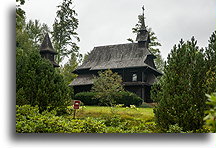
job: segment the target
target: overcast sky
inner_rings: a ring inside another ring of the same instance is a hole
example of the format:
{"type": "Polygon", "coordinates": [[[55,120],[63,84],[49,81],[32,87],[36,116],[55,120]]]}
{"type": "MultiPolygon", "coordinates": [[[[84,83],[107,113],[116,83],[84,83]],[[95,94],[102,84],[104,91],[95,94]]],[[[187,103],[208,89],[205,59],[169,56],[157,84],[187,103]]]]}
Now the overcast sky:
{"type": "MultiPolygon", "coordinates": [[[[80,50],[81,53],[85,53],[91,50],[96,46],[117,44],[128,43],[127,38],[131,38],[135,39],[135,35],[133,34],[131,29],[134,27],[138,20],[137,16],[142,13],[141,5],[145,5],[145,18],[146,25],[152,28],[162,45],[160,49],[162,55],[165,59],[175,43],[176,45],[181,38],[188,41],[193,35],[198,41],[198,45],[202,47],[208,46],[207,45],[209,37],[215,29],[216,25],[216,0],[74,0],[74,7],[78,15],[79,23],[79,27],[77,31],[81,40],[79,44],[80,50]]],[[[46,23],[51,28],[55,18],[57,9],[56,6],[60,4],[62,0],[27,0],[23,8],[26,13],[27,19],[39,19],[41,23],[46,23]]]]}

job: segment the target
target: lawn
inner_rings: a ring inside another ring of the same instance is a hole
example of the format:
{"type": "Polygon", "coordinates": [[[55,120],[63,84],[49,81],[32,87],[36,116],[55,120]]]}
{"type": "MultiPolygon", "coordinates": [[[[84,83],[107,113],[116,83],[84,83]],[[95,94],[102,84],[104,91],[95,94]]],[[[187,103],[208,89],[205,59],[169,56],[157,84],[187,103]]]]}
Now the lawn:
{"type": "Polygon", "coordinates": [[[88,117],[99,118],[105,118],[109,117],[118,116],[124,119],[129,120],[138,120],[153,121],[154,117],[153,108],[139,108],[121,107],[114,107],[96,106],[84,106],[80,108],[82,109],[78,109],[76,113],[76,118],[80,119],[88,117]]]}

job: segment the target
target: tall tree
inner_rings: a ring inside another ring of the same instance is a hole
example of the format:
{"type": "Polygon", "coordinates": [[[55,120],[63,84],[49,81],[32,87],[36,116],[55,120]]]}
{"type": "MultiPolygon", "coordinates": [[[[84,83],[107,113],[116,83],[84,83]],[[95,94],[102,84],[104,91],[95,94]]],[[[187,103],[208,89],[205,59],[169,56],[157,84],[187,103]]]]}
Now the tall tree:
{"type": "Polygon", "coordinates": [[[208,46],[205,51],[205,60],[207,71],[207,76],[206,76],[207,78],[206,83],[207,89],[207,93],[211,93],[216,92],[216,31],[214,31],[210,37],[208,46]]]}
{"type": "Polygon", "coordinates": [[[73,53],[72,53],[70,58],[69,60],[66,64],[65,63],[63,67],[61,67],[61,73],[63,76],[68,86],[74,79],[75,79],[77,75],[73,73],[72,72],[77,68],[78,64],[76,55],[73,53]]]}
{"type": "Polygon", "coordinates": [[[41,44],[44,38],[45,34],[50,32],[50,31],[47,25],[43,23],[42,25],[39,21],[40,20],[34,20],[36,21],[29,20],[29,21],[25,26],[25,30],[27,33],[29,37],[29,38],[33,43],[36,48],[40,48],[39,47],[41,44]]]}
{"type": "Polygon", "coordinates": [[[202,68],[205,66],[203,50],[202,52],[197,45],[196,46],[197,42],[194,37],[190,41],[184,42],[182,39],[177,46],[175,45],[168,56],[167,63],[164,69],[164,74],[161,80],[161,91],[158,92],[156,98],[154,99],[158,102],[158,106],[154,110],[157,125],[165,131],[169,129],[169,126],[177,124],[185,131],[195,131],[198,129],[202,128],[203,124],[204,124],[203,120],[205,107],[205,103],[207,99],[205,96],[205,68],[202,68]]]}
{"type": "MultiPolygon", "coordinates": [[[[149,33],[151,43],[150,41],[149,45],[149,49],[156,57],[155,62],[156,66],[159,71],[163,71],[164,65],[164,61],[161,55],[159,48],[161,45],[161,44],[158,40],[157,36],[155,34],[152,30],[152,28],[149,28],[148,26],[146,27],[149,33]]],[[[132,32],[136,34],[138,33],[145,18],[144,19],[144,15],[138,15],[138,23],[134,26],[136,27],[132,28],[132,32]]],[[[127,41],[134,42],[134,40],[130,38],[126,40],[129,40],[127,41]]]]}
{"type": "Polygon", "coordinates": [[[70,54],[74,53],[78,54],[78,49],[77,42],[80,40],[76,31],[76,30],[78,27],[78,19],[76,18],[77,14],[73,6],[72,0],[63,0],[63,1],[58,7],[56,14],[57,15],[54,22],[53,27],[52,38],[53,36],[54,47],[59,54],[56,57],[57,63],[61,63],[64,58],[69,56],[70,54]]]}
{"type": "Polygon", "coordinates": [[[25,4],[25,0],[16,0],[16,31],[19,30],[21,30],[25,22],[25,11],[23,9],[22,10],[20,6],[25,4]]]}

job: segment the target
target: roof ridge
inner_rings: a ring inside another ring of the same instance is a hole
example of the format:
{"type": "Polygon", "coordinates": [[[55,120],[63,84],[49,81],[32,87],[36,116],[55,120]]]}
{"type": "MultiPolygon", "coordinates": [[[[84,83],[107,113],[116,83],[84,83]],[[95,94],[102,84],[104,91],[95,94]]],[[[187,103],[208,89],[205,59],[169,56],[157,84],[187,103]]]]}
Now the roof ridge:
{"type": "Polygon", "coordinates": [[[94,48],[102,47],[113,46],[125,45],[134,44],[138,44],[136,43],[121,43],[119,44],[113,44],[107,45],[95,46],[94,48]]]}

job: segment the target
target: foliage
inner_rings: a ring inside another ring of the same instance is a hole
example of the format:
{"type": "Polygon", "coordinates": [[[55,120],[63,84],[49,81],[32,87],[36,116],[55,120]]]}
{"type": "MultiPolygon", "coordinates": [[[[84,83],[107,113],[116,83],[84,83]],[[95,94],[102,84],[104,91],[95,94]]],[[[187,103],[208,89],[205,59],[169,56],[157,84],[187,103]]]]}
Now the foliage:
{"type": "Polygon", "coordinates": [[[78,28],[78,19],[76,18],[77,14],[73,6],[72,0],[63,0],[63,2],[58,6],[58,9],[56,13],[57,17],[56,15],[55,21],[53,25],[53,30],[52,35],[53,37],[54,47],[59,54],[58,54],[56,59],[58,64],[64,59],[64,57],[69,55],[73,53],[78,53],[78,49],[79,49],[76,43],[79,39],[76,29],[78,28]]]}
{"type": "Polygon", "coordinates": [[[57,72],[49,61],[45,59],[42,59],[39,53],[36,49],[29,50],[26,54],[24,49],[17,48],[16,72],[16,86],[17,96],[16,101],[17,105],[20,105],[29,104],[34,106],[37,105],[39,106],[40,110],[45,110],[48,106],[57,107],[63,107],[67,106],[70,99],[68,95],[68,87],[65,83],[62,76],[57,72]]]}
{"type": "MultiPolygon", "coordinates": [[[[129,92],[123,92],[125,91],[121,92],[111,93],[110,96],[113,100],[113,105],[116,104],[124,104],[124,106],[128,106],[133,105],[140,106],[142,103],[142,99],[133,93],[129,92]]],[[[79,100],[83,102],[86,105],[107,105],[107,104],[100,101],[97,97],[97,93],[93,92],[80,92],[75,95],[75,100],[79,100]]]]}
{"type": "Polygon", "coordinates": [[[99,100],[94,97],[96,97],[96,93],[94,92],[81,92],[76,94],[74,99],[76,100],[80,100],[82,102],[86,105],[98,105],[99,104],[99,100]]]}
{"type": "Polygon", "coordinates": [[[205,93],[205,69],[203,68],[205,65],[204,59],[204,55],[201,49],[200,51],[196,44],[198,42],[192,37],[191,41],[184,42],[182,39],[178,45],[179,46],[174,46],[171,52],[168,56],[168,60],[164,70],[164,75],[161,81],[161,90],[157,92],[156,96],[154,97],[158,104],[154,111],[157,125],[162,129],[166,130],[172,125],[178,124],[178,126],[182,128],[183,131],[194,131],[198,129],[201,129],[204,123],[203,120],[206,100],[205,93]]]}
{"type": "Polygon", "coordinates": [[[60,68],[61,74],[63,75],[64,79],[68,86],[77,76],[76,74],[72,73],[77,67],[78,66],[77,59],[76,55],[73,53],[72,53],[70,58],[68,62],[65,64],[64,65],[64,66],[60,68]]]}
{"type": "MultiPolygon", "coordinates": [[[[149,49],[152,53],[153,54],[156,56],[155,62],[156,66],[159,71],[163,71],[164,67],[164,60],[161,55],[161,53],[159,49],[159,48],[161,45],[161,44],[158,40],[157,36],[155,34],[152,30],[152,28],[149,28],[147,25],[146,29],[147,28],[150,38],[149,49]]],[[[132,32],[136,34],[140,31],[139,30],[141,27],[142,22],[144,18],[144,15],[138,15],[138,23],[134,26],[136,27],[132,28],[132,32]]],[[[127,40],[133,43],[134,42],[133,39],[130,38],[128,39],[127,40]]]]}
{"type": "Polygon", "coordinates": [[[208,46],[205,51],[205,60],[207,72],[206,71],[207,78],[206,82],[207,92],[208,93],[216,92],[216,78],[215,80],[216,76],[215,74],[216,70],[216,61],[215,63],[216,59],[216,31],[214,31],[210,37],[208,46]]]}
{"type": "Polygon", "coordinates": [[[40,20],[34,20],[36,21],[29,20],[29,22],[25,25],[24,29],[28,35],[29,38],[33,43],[36,48],[39,49],[40,46],[44,38],[45,34],[50,32],[50,31],[47,25],[43,23],[42,25],[39,21],[40,20]]]}
{"type": "Polygon", "coordinates": [[[208,115],[207,116],[206,115],[204,119],[205,121],[205,125],[212,131],[210,132],[216,133],[216,93],[211,94],[213,95],[206,95],[208,98],[208,102],[207,100],[206,104],[209,105],[209,109],[204,112],[208,115]]]}
{"type": "Polygon", "coordinates": [[[167,133],[186,133],[184,132],[183,131],[182,127],[179,127],[178,124],[174,124],[176,125],[170,125],[168,130],[167,133]]]}
{"type": "Polygon", "coordinates": [[[114,94],[118,92],[123,91],[122,80],[121,75],[120,77],[117,73],[113,73],[111,70],[107,70],[103,72],[98,72],[99,76],[96,78],[95,79],[93,83],[92,91],[97,93],[96,98],[98,98],[101,103],[103,104],[110,105],[112,106],[115,102],[112,96],[112,94],[114,94]]]}
{"type": "Polygon", "coordinates": [[[39,113],[39,109],[38,107],[34,107],[27,105],[23,105],[25,106],[16,106],[16,111],[17,109],[16,116],[16,132],[19,133],[103,133],[105,129],[105,126],[102,121],[100,121],[90,118],[88,118],[84,120],[77,120],[79,119],[71,120],[70,118],[66,118],[63,116],[56,116],[56,111],[54,110],[50,111],[52,112],[45,111],[41,113],[39,113]]]}
{"type": "Polygon", "coordinates": [[[24,5],[25,1],[26,0],[16,0],[16,30],[22,30],[23,26],[25,23],[25,12],[22,8],[21,10],[21,7],[19,6],[24,5]]]}
{"type": "Polygon", "coordinates": [[[19,133],[150,133],[155,132],[155,126],[154,122],[150,122],[142,119],[137,119],[133,118],[129,119],[129,120],[118,115],[112,115],[104,117],[96,117],[98,118],[89,117],[81,119],[72,119],[72,116],[56,116],[56,110],[49,111],[45,111],[40,114],[38,106],[34,107],[28,105],[22,106],[16,106],[16,132],[19,133]]]}
{"type": "Polygon", "coordinates": [[[62,76],[56,72],[52,65],[48,60],[42,59],[40,55],[38,50],[33,46],[33,42],[28,38],[28,34],[24,31],[17,29],[16,40],[16,90],[17,94],[16,101],[17,105],[31,104],[32,105],[38,105],[42,111],[48,106],[51,105],[54,107],[58,106],[62,106],[66,103],[69,98],[67,94],[67,87],[64,82],[62,76]]]}
{"type": "Polygon", "coordinates": [[[134,93],[122,91],[122,92],[113,93],[112,96],[114,100],[116,103],[117,104],[124,104],[126,106],[134,105],[139,106],[142,104],[143,100],[135,94],[134,93]]]}

